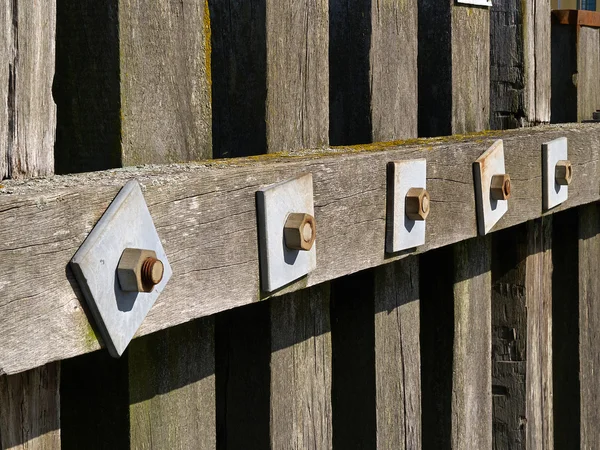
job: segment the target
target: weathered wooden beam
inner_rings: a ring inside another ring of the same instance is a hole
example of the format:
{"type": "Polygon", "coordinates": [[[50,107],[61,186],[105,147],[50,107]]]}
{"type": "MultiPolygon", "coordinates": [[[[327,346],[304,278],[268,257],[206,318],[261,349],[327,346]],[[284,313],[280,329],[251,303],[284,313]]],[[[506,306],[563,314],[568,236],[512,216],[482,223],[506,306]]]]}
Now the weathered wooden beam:
{"type": "Polygon", "coordinates": [[[492,295],[493,364],[494,444],[496,448],[553,448],[552,357],[552,256],[551,249],[552,217],[547,217],[493,234],[492,295]]]}
{"type": "Polygon", "coordinates": [[[105,0],[89,3],[73,0],[58,1],[57,18],[57,59],[54,92],[58,110],[56,157],[57,173],[72,173],[151,163],[172,163],[211,157],[210,24],[207,0],[193,0],[182,2],[152,2],[116,0],[105,0]]]}
{"type": "Polygon", "coordinates": [[[371,0],[332,0],[330,4],[330,57],[330,141],[332,145],[364,143],[394,139],[417,137],[417,2],[382,2],[371,0]]]}
{"type": "Polygon", "coordinates": [[[490,84],[490,68],[489,9],[447,1],[425,0],[418,3],[419,7],[418,18],[419,89],[418,93],[419,103],[418,127],[420,136],[436,136],[485,130],[489,128],[490,84]]]}
{"type": "Polygon", "coordinates": [[[490,126],[494,129],[504,129],[550,122],[551,60],[550,41],[551,27],[550,0],[537,0],[522,2],[518,0],[498,0],[493,2],[490,13],[490,126]]]}
{"type": "Polygon", "coordinates": [[[0,73],[0,179],[50,175],[54,170],[54,142],[56,123],[56,109],[52,95],[52,85],[54,73],[55,61],[56,1],[52,0],[41,3],[31,0],[3,1],[0,7],[0,25],[3,31],[0,37],[0,59],[3,63],[0,73]]]}
{"type": "Polygon", "coordinates": [[[592,119],[592,113],[600,108],[600,80],[597,75],[600,70],[600,13],[592,11],[566,11],[556,10],[551,13],[553,17],[551,39],[552,65],[551,106],[552,116],[550,120],[554,123],[583,121],[592,119]]]}
{"type": "Polygon", "coordinates": [[[569,140],[569,157],[575,170],[569,198],[557,211],[599,200],[600,127],[592,123],[560,126],[546,126],[510,131],[416,141],[300,153],[296,156],[282,154],[231,161],[213,161],[202,164],[160,166],[6,183],[0,196],[0,222],[11,225],[0,229],[0,269],[3,273],[0,294],[0,370],[12,373],[95,350],[99,346],[81,305],[83,300],[67,264],[121,186],[129,179],[136,178],[143,184],[147,201],[175,274],[140,329],[142,335],[260,299],[255,206],[255,192],[259,187],[305,172],[313,172],[316,216],[319,226],[317,268],[312,274],[275,295],[317,284],[406,256],[386,257],[384,250],[385,234],[386,163],[391,160],[420,157],[428,159],[428,187],[432,200],[432,211],[427,222],[426,244],[416,251],[422,252],[476,236],[475,206],[472,181],[472,163],[496,138],[504,138],[507,171],[511,174],[513,192],[508,211],[494,229],[505,228],[542,216],[541,143],[565,135],[569,140]]]}

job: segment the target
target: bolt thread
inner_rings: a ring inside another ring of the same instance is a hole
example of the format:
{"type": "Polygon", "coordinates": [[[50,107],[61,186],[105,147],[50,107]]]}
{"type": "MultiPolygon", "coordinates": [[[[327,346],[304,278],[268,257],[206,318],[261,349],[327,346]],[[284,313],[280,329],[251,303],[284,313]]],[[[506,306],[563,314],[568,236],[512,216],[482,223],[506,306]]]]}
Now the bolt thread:
{"type": "Polygon", "coordinates": [[[153,286],[157,284],[161,281],[162,277],[162,272],[160,275],[159,279],[156,279],[154,272],[155,265],[158,263],[162,265],[162,263],[157,259],[152,257],[148,257],[143,263],[141,269],[142,283],[146,286],[153,286]]]}

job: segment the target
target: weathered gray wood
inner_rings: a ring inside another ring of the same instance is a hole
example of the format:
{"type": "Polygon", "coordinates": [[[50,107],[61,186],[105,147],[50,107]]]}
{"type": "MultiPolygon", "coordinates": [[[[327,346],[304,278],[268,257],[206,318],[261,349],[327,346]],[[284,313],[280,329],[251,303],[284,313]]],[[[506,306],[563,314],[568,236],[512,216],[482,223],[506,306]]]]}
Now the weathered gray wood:
{"type": "Polygon", "coordinates": [[[552,325],[552,287],[551,218],[542,218],[493,235],[493,338],[494,448],[553,448],[553,434],[552,325]]]}
{"type": "Polygon", "coordinates": [[[214,449],[216,445],[215,363],[214,356],[214,318],[208,317],[138,339],[132,342],[128,352],[129,374],[130,429],[131,448],[214,449]]]}
{"type": "Polygon", "coordinates": [[[454,337],[452,375],[452,431],[451,435],[452,449],[474,449],[491,448],[492,444],[491,339],[491,249],[489,236],[461,242],[454,246],[454,337]]]}
{"type": "Polygon", "coordinates": [[[269,0],[238,2],[218,0],[209,3],[212,23],[213,65],[212,89],[215,120],[213,124],[214,144],[214,155],[220,157],[246,156],[282,150],[295,150],[301,148],[326,146],[328,142],[329,75],[328,52],[328,4],[327,0],[293,1],[269,0]]]}
{"type": "Polygon", "coordinates": [[[374,285],[375,331],[375,363],[377,449],[421,449],[421,390],[419,320],[419,271],[418,258],[413,257],[375,269],[374,285]]]}
{"type": "Polygon", "coordinates": [[[490,11],[490,125],[492,129],[504,129],[550,122],[550,92],[551,70],[550,37],[551,27],[550,2],[546,0],[536,0],[523,3],[517,0],[499,0],[494,2],[490,11]]]}
{"type": "Polygon", "coordinates": [[[60,397],[59,393],[60,371],[60,363],[53,363],[19,374],[0,377],[0,448],[5,449],[59,449],[61,445],[60,430],[60,397]]]}
{"type": "Polygon", "coordinates": [[[54,172],[54,143],[56,123],[56,110],[52,95],[52,86],[55,63],[56,1],[50,0],[41,4],[33,0],[3,1],[0,7],[0,25],[3,31],[0,37],[0,58],[3,62],[3,68],[0,73],[0,178],[18,178],[49,175],[54,172]]]}
{"type": "Polygon", "coordinates": [[[594,448],[600,440],[600,431],[598,424],[600,417],[600,392],[598,388],[600,384],[600,352],[598,348],[598,337],[600,333],[600,279],[598,257],[600,253],[600,212],[597,203],[580,208],[579,215],[579,335],[580,407],[581,415],[580,444],[581,448],[588,449],[594,448]]]}
{"type": "Polygon", "coordinates": [[[423,448],[479,449],[492,447],[491,289],[491,238],[487,236],[461,242],[453,246],[424,254],[420,259],[420,273],[435,273],[435,277],[421,277],[420,289],[421,307],[421,354],[423,426],[423,448]]]}
{"type": "Polygon", "coordinates": [[[418,141],[413,145],[377,144],[328,152],[305,152],[302,157],[266,156],[257,160],[217,161],[202,165],[160,166],[4,184],[0,198],[0,221],[11,225],[0,229],[0,265],[3,275],[0,289],[0,368],[9,374],[97,349],[98,343],[89,328],[72,275],[65,269],[69,260],[125,181],[136,176],[145,188],[145,196],[175,275],[142,325],[141,335],[258,300],[259,288],[255,206],[255,191],[261,186],[305,172],[313,172],[316,219],[319,227],[317,270],[277,295],[389,262],[404,256],[384,258],[385,226],[386,164],[391,160],[421,157],[428,159],[428,187],[432,200],[432,211],[427,222],[426,244],[416,252],[422,252],[476,236],[471,163],[497,138],[504,138],[507,170],[511,176],[513,193],[508,211],[494,230],[508,227],[542,216],[541,185],[541,143],[564,135],[569,139],[569,156],[575,170],[568,200],[551,212],[598,200],[600,129],[595,123],[556,127],[548,126],[462,137],[418,141]]]}
{"type": "Polygon", "coordinates": [[[432,0],[419,2],[419,136],[436,136],[484,130],[489,128],[490,82],[489,9],[432,0]]]}
{"type": "Polygon", "coordinates": [[[600,71],[600,29],[583,26],[578,29],[577,58],[577,121],[590,120],[592,117],[592,113],[600,108],[600,77],[597,76],[600,71]]]}
{"type": "Polygon", "coordinates": [[[417,2],[392,2],[335,0],[330,2],[330,67],[331,87],[330,136],[332,145],[355,144],[376,141],[416,137],[417,131],[417,2]]]}
{"type": "Polygon", "coordinates": [[[271,448],[302,449],[332,449],[331,368],[331,340],[329,310],[329,283],[271,300],[270,316],[271,320],[270,405],[270,436],[271,448]]]}
{"type": "Polygon", "coordinates": [[[103,1],[88,5],[76,0],[59,2],[57,14],[57,70],[55,90],[59,119],[56,152],[57,173],[70,173],[149,163],[164,163],[193,160],[211,157],[210,26],[207,1],[193,0],[182,2],[103,1]]]}

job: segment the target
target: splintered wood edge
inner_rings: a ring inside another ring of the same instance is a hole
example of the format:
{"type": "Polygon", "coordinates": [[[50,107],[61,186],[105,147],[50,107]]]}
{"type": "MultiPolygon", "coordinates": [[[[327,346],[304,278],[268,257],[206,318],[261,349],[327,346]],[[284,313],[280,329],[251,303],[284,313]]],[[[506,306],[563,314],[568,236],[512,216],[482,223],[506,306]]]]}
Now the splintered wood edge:
{"type": "Polygon", "coordinates": [[[272,294],[277,296],[333,279],[477,236],[472,164],[496,139],[503,139],[507,174],[511,174],[513,189],[509,211],[499,220],[492,232],[546,215],[599,200],[600,124],[567,124],[431,139],[423,139],[271,155],[231,160],[208,161],[191,164],[143,167],[21,181],[5,181],[0,188],[0,222],[11,226],[0,227],[0,269],[4,275],[0,284],[0,373],[15,373],[101,348],[66,266],[124,183],[133,178],[139,181],[165,251],[172,256],[173,277],[138,331],[139,336],[263,299],[259,285],[259,261],[256,222],[255,194],[260,188],[305,172],[312,172],[316,219],[319,227],[318,266],[308,276],[272,294]],[[387,161],[426,158],[427,162],[427,185],[435,211],[428,217],[425,244],[412,252],[389,255],[385,253],[387,161]],[[569,139],[569,158],[577,172],[568,200],[545,214],[542,209],[542,143],[564,136],[569,139]]]}

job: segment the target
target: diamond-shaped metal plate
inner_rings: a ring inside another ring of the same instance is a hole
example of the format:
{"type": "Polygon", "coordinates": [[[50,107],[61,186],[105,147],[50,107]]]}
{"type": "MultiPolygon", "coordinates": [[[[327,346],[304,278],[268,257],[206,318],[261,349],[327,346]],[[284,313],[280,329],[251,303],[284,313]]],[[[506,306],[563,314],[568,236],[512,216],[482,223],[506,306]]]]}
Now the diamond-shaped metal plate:
{"type": "Polygon", "coordinates": [[[481,236],[487,234],[498,221],[508,211],[508,200],[495,200],[491,198],[491,180],[494,175],[498,175],[505,174],[505,166],[503,144],[503,140],[497,140],[494,144],[479,157],[474,164],[473,168],[476,198],[478,231],[481,236]]]}
{"type": "Polygon", "coordinates": [[[291,213],[307,213],[314,216],[313,191],[312,174],[308,173],[287,181],[282,182],[260,189],[256,194],[259,232],[261,280],[262,291],[271,292],[284,286],[306,275],[316,267],[316,242],[309,251],[291,250],[286,247],[284,239],[284,227],[287,217],[291,213]]]}
{"type": "Polygon", "coordinates": [[[543,206],[545,210],[551,209],[567,200],[568,196],[568,185],[559,185],[556,181],[555,171],[556,165],[560,160],[568,160],[568,143],[566,137],[561,137],[542,145],[543,189],[543,206]]]}
{"type": "Polygon", "coordinates": [[[387,191],[388,195],[386,251],[391,253],[419,246],[425,243],[425,221],[416,221],[407,217],[405,212],[406,196],[410,188],[426,188],[426,159],[417,160],[388,162],[388,184],[387,191]]]}
{"type": "Polygon", "coordinates": [[[71,266],[104,341],[111,355],[117,357],[123,353],[149,311],[171,277],[172,271],[154,225],[138,182],[133,179],[124,186],[71,260],[71,266]],[[149,293],[125,292],[120,289],[117,274],[117,267],[122,254],[126,248],[136,248],[154,250],[164,266],[163,280],[149,293]]]}

